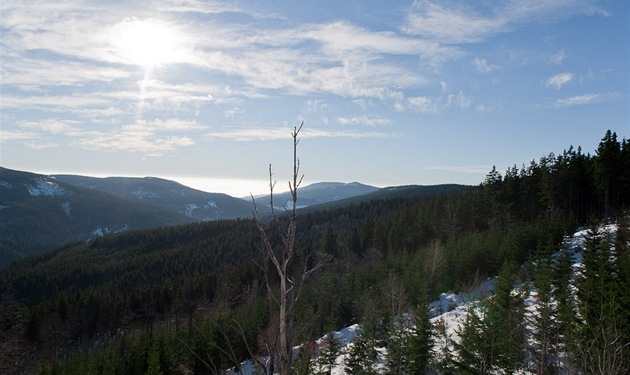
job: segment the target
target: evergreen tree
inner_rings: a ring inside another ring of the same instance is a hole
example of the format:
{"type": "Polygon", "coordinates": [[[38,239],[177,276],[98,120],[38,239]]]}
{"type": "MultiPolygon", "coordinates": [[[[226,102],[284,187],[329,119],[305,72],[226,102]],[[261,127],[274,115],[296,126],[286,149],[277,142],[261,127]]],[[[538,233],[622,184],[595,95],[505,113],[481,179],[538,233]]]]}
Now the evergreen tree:
{"type": "Polygon", "coordinates": [[[148,367],[146,375],[162,375],[163,373],[161,368],[160,353],[160,340],[154,340],[154,341],[149,350],[148,361],[148,367]]]}
{"type": "Polygon", "coordinates": [[[493,337],[489,337],[489,328],[483,318],[488,309],[488,301],[486,300],[471,304],[467,312],[467,317],[459,334],[460,338],[460,342],[452,342],[457,353],[457,357],[453,359],[457,372],[465,374],[476,374],[483,375],[491,372],[495,364],[496,349],[493,344],[493,337]]]}
{"type": "Polygon", "coordinates": [[[409,363],[411,359],[409,355],[409,338],[410,334],[408,325],[404,317],[393,320],[386,343],[387,353],[385,358],[388,370],[386,374],[395,375],[409,374],[409,363]]]}
{"type": "Polygon", "coordinates": [[[599,144],[597,151],[597,156],[595,164],[598,183],[603,196],[603,211],[606,216],[610,217],[615,215],[619,205],[622,193],[620,189],[622,185],[621,176],[627,175],[627,172],[622,171],[621,168],[623,163],[621,145],[617,139],[617,134],[608,130],[599,144]]]}
{"type": "Polygon", "coordinates": [[[433,327],[430,320],[428,297],[425,286],[422,291],[420,300],[413,316],[414,324],[410,330],[410,334],[406,336],[406,350],[408,366],[407,374],[424,374],[427,370],[430,359],[431,349],[433,346],[433,327]]]}
{"type": "Polygon", "coordinates": [[[554,374],[557,370],[556,363],[558,351],[558,326],[557,322],[558,318],[556,309],[552,299],[552,293],[553,277],[551,265],[551,260],[549,256],[544,256],[537,261],[535,272],[533,278],[533,283],[536,288],[537,294],[537,300],[536,309],[532,315],[528,319],[529,324],[533,327],[532,338],[533,340],[530,346],[533,361],[536,373],[541,375],[554,374]]]}
{"type": "Polygon", "coordinates": [[[625,328],[627,321],[621,320],[628,315],[623,311],[621,302],[618,296],[618,290],[622,287],[620,273],[619,263],[620,258],[614,248],[612,234],[607,231],[599,235],[595,229],[591,229],[586,241],[583,258],[584,269],[578,283],[578,306],[580,318],[577,322],[577,332],[579,336],[573,351],[575,362],[583,371],[590,373],[620,374],[625,373],[630,369],[630,349],[627,341],[623,341],[625,328]]]}
{"type": "MultiPolygon", "coordinates": [[[[556,303],[558,332],[558,340],[559,350],[565,351],[569,350],[569,346],[574,343],[574,327],[576,319],[576,310],[571,281],[573,274],[572,266],[573,260],[573,253],[578,250],[563,244],[560,248],[552,264],[553,282],[554,288],[553,292],[556,303]]],[[[566,238],[563,242],[568,243],[568,239],[566,238]]]]}
{"type": "Polygon", "coordinates": [[[491,373],[499,369],[508,373],[512,373],[524,367],[526,342],[524,320],[524,306],[522,296],[513,294],[515,275],[515,267],[509,263],[505,263],[495,285],[495,291],[493,296],[471,307],[460,335],[461,341],[456,346],[459,357],[457,364],[458,369],[464,373],[485,374],[491,373]]]}
{"type": "Polygon", "coordinates": [[[339,340],[335,338],[333,332],[329,332],[325,337],[324,342],[324,347],[320,351],[319,355],[316,362],[316,375],[330,375],[334,366],[335,366],[337,357],[338,358],[341,347],[339,340]]]}
{"type": "Polygon", "coordinates": [[[376,350],[376,340],[370,332],[362,329],[355,338],[352,343],[351,347],[345,360],[345,368],[347,372],[356,375],[373,375],[377,373],[374,368],[378,353],[376,350]]]}

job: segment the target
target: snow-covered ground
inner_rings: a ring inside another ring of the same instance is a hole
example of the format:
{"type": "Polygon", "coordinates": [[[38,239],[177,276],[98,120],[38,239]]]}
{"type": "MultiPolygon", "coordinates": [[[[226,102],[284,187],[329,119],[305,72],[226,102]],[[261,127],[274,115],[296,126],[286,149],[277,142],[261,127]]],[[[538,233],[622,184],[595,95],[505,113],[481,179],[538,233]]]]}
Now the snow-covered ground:
{"type": "MultiPolygon", "coordinates": [[[[457,293],[442,293],[439,299],[430,303],[431,320],[435,332],[441,331],[441,334],[436,334],[434,340],[433,355],[439,358],[446,353],[453,355],[454,350],[452,346],[452,341],[459,342],[459,335],[468,314],[471,304],[482,298],[489,296],[493,293],[496,278],[491,278],[477,284],[470,291],[457,293]]],[[[332,333],[335,339],[339,342],[341,349],[335,365],[332,369],[332,375],[343,375],[348,374],[345,370],[345,361],[348,353],[352,347],[354,340],[361,328],[360,324],[355,324],[332,333]]],[[[588,229],[581,229],[565,240],[565,246],[572,250],[572,256],[574,274],[579,274],[582,269],[582,254],[589,231],[588,229]]],[[[532,287],[525,295],[526,316],[536,316],[538,308],[537,290],[532,287]]],[[[227,371],[227,375],[254,375],[256,368],[250,360],[242,363],[241,372],[227,371]]],[[[375,368],[378,374],[385,374],[387,370],[382,361],[385,353],[385,349],[379,349],[379,355],[375,368]]],[[[613,223],[600,227],[599,233],[614,233],[617,227],[613,223]]],[[[320,349],[324,346],[325,336],[316,341],[316,348],[320,349]]],[[[518,374],[533,374],[534,373],[525,371],[518,374]]],[[[558,359],[562,361],[562,352],[558,359]]],[[[529,327],[530,333],[533,328],[529,327]]]]}
{"type": "Polygon", "coordinates": [[[27,189],[31,196],[62,196],[71,193],[54,182],[50,180],[44,179],[33,180],[34,184],[33,185],[29,184],[23,184],[27,189]]]}

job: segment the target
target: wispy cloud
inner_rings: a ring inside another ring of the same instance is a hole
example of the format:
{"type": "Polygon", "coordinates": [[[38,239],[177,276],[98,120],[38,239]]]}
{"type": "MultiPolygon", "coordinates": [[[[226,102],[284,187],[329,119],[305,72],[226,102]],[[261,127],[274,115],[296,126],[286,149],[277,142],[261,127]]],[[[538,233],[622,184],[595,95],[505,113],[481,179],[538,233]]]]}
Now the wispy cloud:
{"type": "Polygon", "coordinates": [[[196,144],[194,140],[188,136],[163,134],[141,123],[123,126],[122,128],[110,131],[93,131],[87,132],[80,138],[73,142],[80,147],[92,150],[111,151],[124,151],[140,153],[147,156],[160,156],[166,154],[179,148],[187,147],[196,144]]]}
{"type": "Polygon", "coordinates": [[[39,136],[37,133],[33,132],[17,131],[0,129],[0,142],[3,143],[18,140],[25,140],[38,138],[39,136]]]}
{"type": "Polygon", "coordinates": [[[566,56],[565,54],[565,50],[563,49],[553,54],[550,58],[550,62],[553,64],[558,65],[562,64],[566,56]]]}
{"type": "MultiPolygon", "coordinates": [[[[211,138],[221,138],[239,141],[248,141],[286,139],[293,129],[285,128],[253,127],[245,127],[241,128],[228,128],[204,134],[211,138]]],[[[385,138],[400,137],[399,133],[389,133],[372,131],[367,132],[348,130],[305,129],[300,132],[301,138],[385,138]]]]}
{"type": "Polygon", "coordinates": [[[59,146],[59,144],[58,143],[46,142],[26,142],[23,144],[27,147],[31,149],[38,150],[42,149],[55,148],[59,146]]]}
{"type": "Polygon", "coordinates": [[[65,120],[49,119],[45,119],[40,121],[32,122],[23,122],[19,124],[20,128],[28,130],[42,132],[52,134],[54,135],[71,133],[76,131],[79,124],[74,121],[65,120]]]}
{"type": "Polygon", "coordinates": [[[473,98],[467,95],[462,91],[457,94],[448,94],[437,96],[420,96],[407,98],[406,102],[402,103],[398,103],[398,111],[409,109],[424,113],[440,113],[450,108],[465,109],[471,106],[473,101],[473,98]]]}
{"type": "Polygon", "coordinates": [[[554,87],[558,90],[563,86],[568,83],[572,81],[574,79],[574,75],[573,74],[568,72],[564,72],[553,76],[549,78],[545,81],[545,85],[549,87],[554,87]]]}
{"type": "Polygon", "coordinates": [[[589,0],[519,0],[504,2],[489,2],[484,12],[463,2],[426,0],[416,0],[410,10],[403,30],[412,35],[418,35],[441,43],[458,44],[479,42],[497,34],[508,32],[524,25],[532,23],[537,24],[566,18],[578,14],[586,14],[603,13],[589,0]]]}
{"type": "Polygon", "coordinates": [[[478,73],[489,73],[499,68],[498,67],[498,66],[490,64],[485,60],[487,59],[482,59],[476,56],[473,62],[473,65],[478,73]]]}
{"type": "Polygon", "coordinates": [[[384,118],[376,117],[360,116],[348,118],[344,117],[338,117],[337,120],[340,124],[345,125],[359,125],[373,127],[389,125],[392,123],[392,120],[384,118]]]}
{"type": "Polygon", "coordinates": [[[74,121],[62,121],[54,119],[47,119],[35,122],[24,122],[19,124],[21,131],[1,132],[2,141],[10,141],[29,140],[24,143],[27,147],[35,149],[49,148],[58,146],[58,142],[52,142],[45,140],[53,136],[66,138],[69,144],[92,150],[111,151],[124,151],[140,153],[149,156],[155,156],[162,155],[180,148],[196,144],[190,134],[203,131],[205,127],[194,120],[175,119],[138,120],[132,124],[105,129],[101,126],[95,126],[78,123],[74,121]]]}
{"type": "Polygon", "coordinates": [[[595,94],[585,94],[556,100],[553,104],[554,107],[558,108],[592,104],[617,99],[621,96],[617,93],[597,93],[595,94]]]}

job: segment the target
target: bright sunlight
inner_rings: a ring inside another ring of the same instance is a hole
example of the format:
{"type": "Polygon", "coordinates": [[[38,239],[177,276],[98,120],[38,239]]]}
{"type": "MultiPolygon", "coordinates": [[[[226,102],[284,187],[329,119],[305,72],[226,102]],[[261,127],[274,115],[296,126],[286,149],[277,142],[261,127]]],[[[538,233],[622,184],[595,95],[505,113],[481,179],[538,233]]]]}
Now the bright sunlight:
{"type": "Polygon", "coordinates": [[[124,60],[132,64],[147,67],[152,67],[171,63],[182,62],[186,60],[187,53],[185,47],[185,38],[178,30],[171,25],[157,20],[140,20],[132,18],[115,25],[113,31],[114,42],[117,48],[118,52],[124,60]]]}

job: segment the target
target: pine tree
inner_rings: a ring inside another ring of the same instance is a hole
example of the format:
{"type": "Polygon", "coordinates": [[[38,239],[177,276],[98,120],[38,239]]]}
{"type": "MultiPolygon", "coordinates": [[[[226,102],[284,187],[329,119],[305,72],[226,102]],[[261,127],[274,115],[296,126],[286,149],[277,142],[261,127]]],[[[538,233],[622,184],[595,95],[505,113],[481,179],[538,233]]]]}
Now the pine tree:
{"type": "Polygon", "coordinates": [[[386,361],[388,370],[386,374],[395,375],[409,374],[409,363],[411,360],[409,350],[409,339],[411,334],[404,318],[400,318],[393,321],[389,332],[389,336],[386,341],[387,354],[386,355],[386,361]]]}
{"type": "Polygon", "coordinates": [[[496,344],[498,349],[497,362],[499,367],[510,373],[524,366],[526,350],[526,343],[524,319],[524,301],[522,296],[519,292],[513,293],[516,276],[516,266],[511,263],[505,263],[495,285],[495,292],[493,297],[490,302],[487,319],[489,323],[490,328],[496,336],[496,344]]]}
{"type": "Polygon", "coordinates": [[[470,305],[467,312],[467,317],[459,334],[460,338],[460,342],[452,342],[458,355],[453,359],[457,373],[468,374],[489,374],[493,368],[496,354],[492,338],[488,336],[489,332],[488,327],[483,318],[487,313],[488,307],[488,301],[484,300],[470,305]]]}
{"type": "Polygon", "coordinates": [[[623,184],[620,180],[620,174],[622,163],[622,154],[621,145],[617,139],[617,134],[608,130],[598,146],[597,153],[597,157],[595,160],[596,174],[603,197],[603,204],[604,214],[610,217],[615,215],[618,208],[621,196],[620,188],[623,184]]]}
{"type": "Polygon", "coordinates": [[[339,340],[335,338],[333,332],[329,332],[325,337],[324,344],[325,345],[321,350],[317,359],[316,366],[316,375],[330,375],[334,366],[335,366],[337,357],[338,358],[341,347],[339,340]]]}
{"type": "Polygon", "coordinates": [[[148,367],[146,375],[159,375],[163,374],[161,367],[160,354],[160,340],[154,340],[154,341],[150,348],[148,358],[148,367]]]}
{"type": "MultiPolygon", "coordinates": [[[[576,249],[571,248],[567,245],[560,246],[560,248],[551,265],[552,267],[554,291],[553,290],[557,313],[558,337],[558,351],[569,351],[571,346],[575,342],[574,337],[576,314],[575,300],[572,291],[571,280],[573,276],[572,264],[573,262],[573,254],[576,249]]],[[[564,243],[568,243],[566,237],[564,243]]]]}
{"type": "Polygon", "coordinates": [[[410,333],[406,338],[406,348],[408,367],[407,374],[425,374],[430,360],[431,349],[433,346],[433,328],[430,319],[427,290],[426,286],[422,289],[420,300],[413,316],[414,320],[414,326],[410,329],[410,333]]]}
{"type": "Polygon", "coordinates": [[[558,352],[558,336],[557,311],[552,299],[552,295],[553,277],[550,258],[545,256],[538,260],[533,278],[533,283],[537,291],[537,300],[536,309],[533,315],[529,317],[528,321],[534,328],[532,334],[533,342],[530,348],[535,366],[536,374],[544,375],[556,373],[557,369],[555,362],[558,352]]]}
{"type": "Polygon", "coordinates": [[[512,294],[515,278],[515,266],[505,263],[495,285],[495,292],[492,297],[471,306],[468,312],[468,316],[460,333],[460,343],[455,345],[458,352],[459,358],[456,362],[459,370],[465,373],[486,374],[501,370],[508,373],[512,373],[519,369],[524,367],[526,342],[524,320],[524,306],[522,296],[512,294]]]}
{"type": "Polygon", "coordinates": [[[355,338],[345,360],[345,367],[347,372],[356,375],[371,375],[376,374],[374,367],[375,362],[377,358],[376,341],[370,332],[362,329],[355,338]]]}
{"type": "Polygon", "coordinates": [[[595,229],[591,229],[587,238],[583,258],[584,269],[578,283],[578,306],[580,318],[577,322],[577,331],[579,338],[573,350],[575,362],[584,372],[593,373],[620,374],[625,373],[630,369],[630,354],[628,341],[623,342],[624,332],[627,321],[621,320],[628,315],[625,315],[617,293],[622,286],[619,282],[620,269],[618,263],[620,259],[613,246],[613,241],[611,233],[607,231],[598,235],[595,229]]]}

